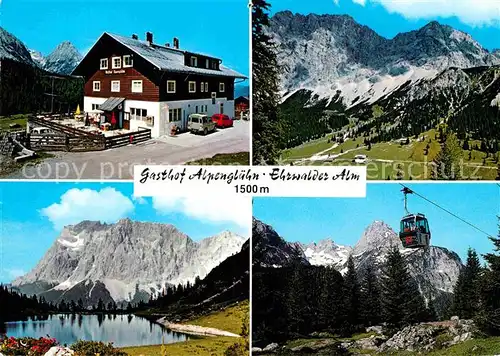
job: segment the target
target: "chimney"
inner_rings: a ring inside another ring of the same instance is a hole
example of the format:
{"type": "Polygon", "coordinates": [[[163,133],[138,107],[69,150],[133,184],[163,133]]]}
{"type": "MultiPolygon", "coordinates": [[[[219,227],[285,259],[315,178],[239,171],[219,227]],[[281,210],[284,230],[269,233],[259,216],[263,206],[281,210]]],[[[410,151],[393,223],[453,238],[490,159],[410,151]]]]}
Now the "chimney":
{"type": "Polygon", "coordinates": [[[132,39],[137,40],[138,40],[138,35],[136,34],[132,34],[132,39]]]}
{"type": "Polygon", "coordinates": [[[179,40],[178,38],[174,38],[173,41],[173,46],[175,49],[179,49],[179,40]]]}
{"type": "Polygon", "coordinates": [[[150,45],[153,44],[153,33],[149,32],[146,32],[146,41],[149,42],[150,45]]]}
{"type": "Polygon", "coordinates": [[[166,43],[165,46],[166,47],[170,48],[168,47],[170,47],[170,43],[166,43]]]}

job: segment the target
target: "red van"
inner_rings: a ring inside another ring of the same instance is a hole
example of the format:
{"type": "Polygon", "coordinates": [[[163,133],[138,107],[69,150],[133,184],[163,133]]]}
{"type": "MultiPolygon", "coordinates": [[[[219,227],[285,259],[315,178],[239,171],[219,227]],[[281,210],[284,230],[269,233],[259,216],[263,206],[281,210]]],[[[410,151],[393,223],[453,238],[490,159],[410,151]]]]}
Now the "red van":
{"type": "Polygon", "coordinates": [[[212,120],[216,125],[218,127],[224,128],[233,126],[233,121],[229,116],[222,114],[215,114],[212,116],[212,120]]]}

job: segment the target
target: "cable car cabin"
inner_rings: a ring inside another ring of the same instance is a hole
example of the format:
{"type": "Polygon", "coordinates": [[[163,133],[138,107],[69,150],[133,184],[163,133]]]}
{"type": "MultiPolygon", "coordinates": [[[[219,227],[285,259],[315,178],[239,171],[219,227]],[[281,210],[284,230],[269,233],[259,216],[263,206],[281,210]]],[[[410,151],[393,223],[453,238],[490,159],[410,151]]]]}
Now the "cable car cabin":
{"type": "Polygon", "coordinates": [[[402,218],[401,223],[401,227],[399,235],[402,243],[405,248],[420,248],[429,246],[431,235],[429,227],[428,221],[424,215],[420,214],[411,214],[402,218]]]}

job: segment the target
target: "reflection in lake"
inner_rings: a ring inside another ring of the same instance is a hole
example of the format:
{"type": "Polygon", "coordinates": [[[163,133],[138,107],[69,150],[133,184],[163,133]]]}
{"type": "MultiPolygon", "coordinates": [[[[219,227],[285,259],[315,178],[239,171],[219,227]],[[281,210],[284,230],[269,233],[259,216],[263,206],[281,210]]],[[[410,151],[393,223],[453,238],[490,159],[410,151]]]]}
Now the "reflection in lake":
{"type": "Polygon", "coordinates": [[[41,317],[28,318],[26,321],[8,322],[0,326],[8,336],[19,337],[27,336],[36,338],[49,336],[57,339],[60,344],[70,345],[78,340],[86,340],[111,342],[118,347],[163,344],[184,341],[188,339],[187,335],[168,330],[157,324],[151,322],[146,319],[132,315],[109,315],[107,318],[105,314],[89,315],[71,314],[61,314],[41,317]]]}

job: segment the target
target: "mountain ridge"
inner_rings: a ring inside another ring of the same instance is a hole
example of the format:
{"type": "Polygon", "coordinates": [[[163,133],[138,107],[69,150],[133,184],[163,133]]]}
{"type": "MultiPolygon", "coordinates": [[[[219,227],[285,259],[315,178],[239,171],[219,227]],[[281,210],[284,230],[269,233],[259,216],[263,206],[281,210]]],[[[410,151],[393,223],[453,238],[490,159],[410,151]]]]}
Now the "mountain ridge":
{"type": "MultiPolygon", "coordinates": [[[[83,221],[77,224],[64,227],[52,245],[35,267],[28,273],[14,280],[12,285],[22,291],[43,295],[48,300],[60,299],[63,295],[76,295],[73,289],[84,290],[91,296],[92,290],[104,298],[122,302],[147,299],[160,293],[169,285],[193,283],[196,278],[203,278],[215,267],[230,256],[238,252],[247,239],[231,232],[225,231],[196,242],[171,224],[140,222],[129,219],[123,219],[113,224],[102,223],[97,221],[83,221]]],[[[87,302],[93,302],[95,298],[90,298],[87,302]]]]}
{"type": "Polygon", "coordinates": [[[63,41],[49,54],[45,56],[39,51],[35,49],[30,49],[24,44],[22,40],[17,37],[0,26],[0,59],[9,59],[45,70],[52,73],[64,75],[70,75],[75,67],[76,67],[83,57],[73,44],[69,41],[63,41]]]}
{"type": "Polygon", "coordinates": [[[278,61],[288,68],[282,76],[283,93],[304,89],[310,90],[322,97],[332,98],[340,89],[348,106],[357,96],[374,101],[384,93],[394,90],[409,79],[415,81],[422,78],[431,77],[451,66],[463,68],[500,64],[500,58],[484,48],[468,34],[433,20],[419,29],[398,34],[391,39],[385,38],[367,26],[359,24],[350,15],[320,15],[314,14],[304,15],[283,11],[275,14],[270,20],[270,25],[268,29],[278,46],[278,61]]]}
{"type": "MultiPolygon", "coordinates": [[[[331,256],[320,258],[314,254],[303,253],[307,265],[325,266],[332,267],[343,275],[347,270],[347,260],[349,256],[353,257],[356,270],[360,278],[365,272],[368,265],[374,268],[376,274],[380,275],[389,252],[393,248],[398,248],[408,264],[408,270],[413,279],[417,282],[420,291],[427,302],[431,300],[436,303],[438,310],[444,310],[449,303],[459,274],[463,266],[461,259],[456,253],[444,247],[430,246],[428,250],[420,249],[404,249],[396,232],[383,221],[375,221],[366,228],[354,247],[338,245],[327,239],[330,249],[321,248],[324,254],[331,256]],[[350,251],[348,256],[343,255],[341,259],[331,252],[340,250],[344,253],[350,251]]],[[[308,248],[313,244],[288,243],[270,226],[255,219],[253,236],[254,250],[254,262],[263,267],[271,267],[267,261],[280,261],[282,267],[297,262],[278,250],[280,246],[300,246],[301,249],[308,248]],[[266,249],[267,240],[263,238],[266,234],[271,235],[273,244],[271,249],[266,249]],[[262,255],[265,259],[262,264],[262,255]],[[257,247],[258,253],[255,253],[257,247]]]]}

